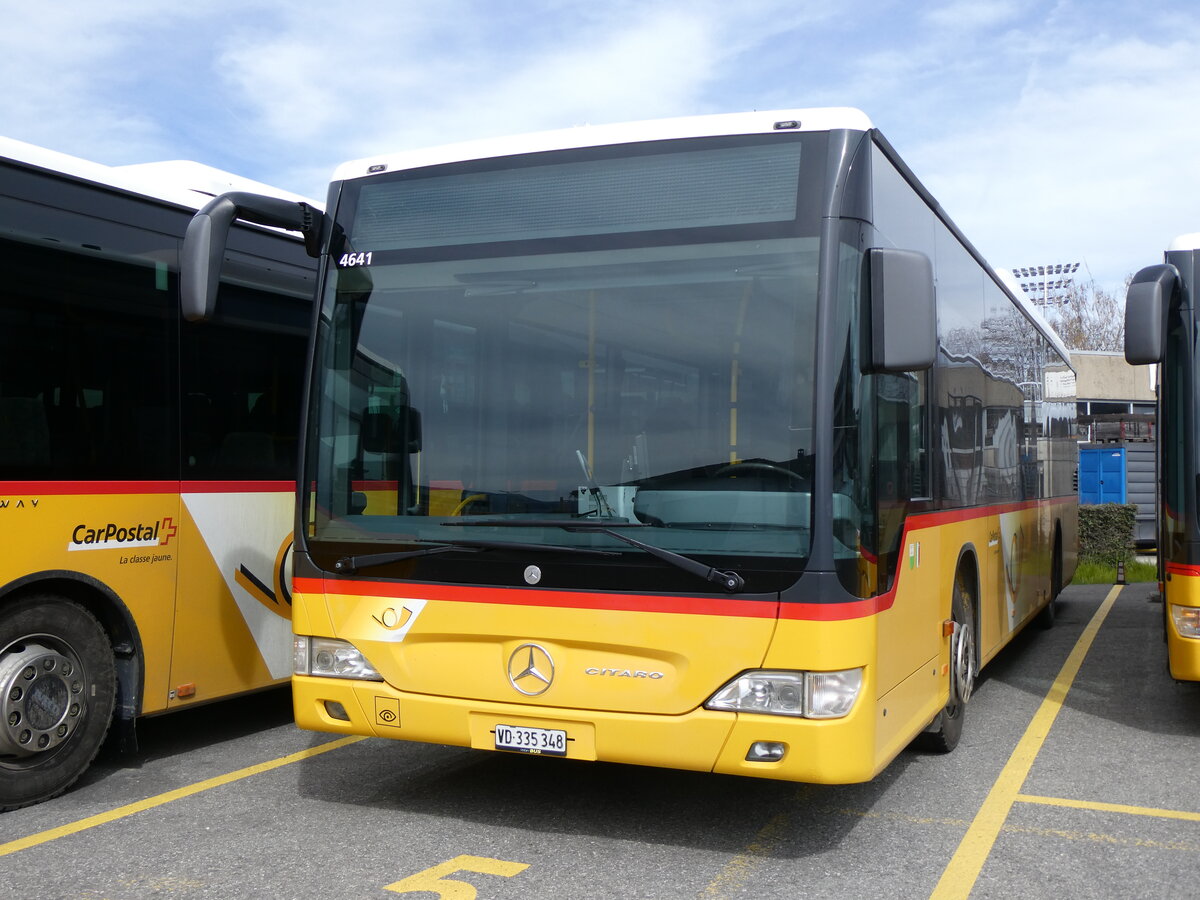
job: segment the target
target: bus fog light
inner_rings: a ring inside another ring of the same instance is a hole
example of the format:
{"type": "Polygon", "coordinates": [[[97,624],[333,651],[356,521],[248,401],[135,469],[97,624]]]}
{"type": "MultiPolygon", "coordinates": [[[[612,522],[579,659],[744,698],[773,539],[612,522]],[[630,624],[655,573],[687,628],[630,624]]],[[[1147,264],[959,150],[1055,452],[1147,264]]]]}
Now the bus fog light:
{"type": "Polygon", "coordinates": [[[1179,606],[1172,603],[1171,609],[1172,618],[1177,631],[1181,636],[1189,638],[1200,638],[1200,608],[1179,606]]]}
{"type": "Polygon", "coordinates": [[[746,756],[746,761],[771,762],[777,762],[783,759],[787,749],[785,744],[776,742],[759,741],[752,744],[746,756]]]}
{"type": "Polygon", "coordinates": [[[770,671],[758,671],[743,674],[721,688],[705,705],[707,709],[792,716],[803,716],[804,672],[770,671]]]}
{"type": "Polygon", "coordinates": [[[309,674],[314,676],[377,681],[383,681],[382,677],[361,652],[349,642],[334,639],[309,636],[308,641],[308,672],[298,674],[309,674]]]}
{"type": "Polygon", "coordinates": [[[337,701],[329,700],[324,700],[324,707],[327,714],[333,719],[343,721],[350,721],[350,718],[343,704],[337,701]]]}
{"type": "Polygon", "coordinates": [[[846,716],[854,706],[862,685],[862,668],[840,671],[807,673],[805,703],[806,717],[822,719],[838,718],[846,716]]]}

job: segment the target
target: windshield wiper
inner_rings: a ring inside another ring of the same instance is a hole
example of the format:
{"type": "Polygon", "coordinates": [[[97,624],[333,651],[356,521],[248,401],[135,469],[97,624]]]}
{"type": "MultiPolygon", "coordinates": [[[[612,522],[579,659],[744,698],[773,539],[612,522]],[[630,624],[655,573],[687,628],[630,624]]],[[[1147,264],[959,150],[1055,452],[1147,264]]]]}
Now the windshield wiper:
{"type": "Polygon", "coordinates": [[[443,522],[443,526],[476,527],[496,526],[501,527],[554,527],[573,532],[598,532],[635,547],[667,563],[701,578],[708,582],[721,585],[727,592],[734,593],[744,589],[744,580],[738,573],[731,571],[722,571],[680,554],[642,542],[612,530],[613,528],[650,527],[644,523],[618,523],[595,520],[573,520],[543,519],[535,520],[501,519],[492,520],[475,518],[443,522]]]}
{"type": "Polygon", "coordinates": [[[369,554],[358,556],[348,556],[338,559],[334,564],[335,571],[343,573],[353,573],[359,569],[384,565],[419,557],[438,554],[460,548],[454,543],[445,543],[416,550],[369,554]]]}
{"type": "Polygon", "coordinates": [[[546,528],[553,527],[579,531],[596,530],[603,530],[610,527],[635,528],[655,527],[639,521],[630,522],[613,520],[589,519],[574,518],[570,519],[553,518],[543,519],[484,517],[464,517],[440,523],[445,527],[537,527],[546,528]]]}
{"type": "Polygon", "coordinates": [[[510,541],[472,540],[454,540],[439,543],[422,549],[343,557],[335,562],[334,569],[340,573],[352,573],[360,569],[385,565],[414,558],[438,554],[454,550],[466,550],[472,552],[515,549],[545,552],[600,556],[618,556],[617,552],[590,548],[510,541]]]}

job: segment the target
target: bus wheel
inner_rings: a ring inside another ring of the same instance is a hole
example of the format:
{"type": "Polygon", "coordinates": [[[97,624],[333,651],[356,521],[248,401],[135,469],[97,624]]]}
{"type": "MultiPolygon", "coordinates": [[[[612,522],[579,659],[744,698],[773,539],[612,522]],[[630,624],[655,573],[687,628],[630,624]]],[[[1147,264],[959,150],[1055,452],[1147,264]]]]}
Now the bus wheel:
{"type": "Polygon", "coordinates": [[[1037,625],[1044,630],[1053,627],[1057,612],[1058,597],[1062,589],[1062,556],[1060,539],[1056,534],[1052,559],[1050,594],[1050,598],[1046,606],[1041,609],[1036,617],[1037,625]]]}
{"type": "Polygon", "coordinates": [[[956,576],[953,590],[952,607],[953,630],[950,641],[950,689],[947,704],[928,729],[920,737],[920,746],[939,752],[950,752],[956,747],[961,736],[966,707],[974,688],[977,674],[974,613],[969,589],[961,571],[956,576]]]}
{"type": "Polygon", "coordinates": [[[116,687],[115,668],[110,641],[94,615],[76,603],[53,596],[28,597],[0,610],[0,810],[14,809],[55,797],[74,783],[92,762],[105,739],[113,714],[116,687]]]}

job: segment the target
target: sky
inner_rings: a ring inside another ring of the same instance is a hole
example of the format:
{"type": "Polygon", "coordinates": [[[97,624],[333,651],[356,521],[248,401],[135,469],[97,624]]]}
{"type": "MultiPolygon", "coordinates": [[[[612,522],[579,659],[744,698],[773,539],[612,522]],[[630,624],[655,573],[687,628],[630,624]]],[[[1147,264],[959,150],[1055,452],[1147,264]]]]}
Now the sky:
{"type": "Polygon", "coordinates": [[[62,0],[39,5],[0,0],[0,134],[111,166],[187,158],[321,200],[336,165],[344,160],[483,137],[576,126],[700,114],[847,105],[863,109],[989,262],[1000,268],[1081,262],[1077,279],[1123,296],[1125,276],[1160,259],[1173,236],[1200,230],[1200,22],[1193,0],[669,0],[228,0],[62,0]]]}

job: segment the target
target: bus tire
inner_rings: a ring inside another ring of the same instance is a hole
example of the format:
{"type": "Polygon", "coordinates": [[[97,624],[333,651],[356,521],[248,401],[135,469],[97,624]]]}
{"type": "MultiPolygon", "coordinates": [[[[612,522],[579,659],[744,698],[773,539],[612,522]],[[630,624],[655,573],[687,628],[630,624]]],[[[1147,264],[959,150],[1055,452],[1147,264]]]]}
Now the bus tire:
{"type": "Polygon", "coordinates": [[[975,618],[971,590],[968,586],[964,572],[960,569],[955,578],[952,599],[953,630],[950,641],[950,688],[948,702],[928,729],[920,735],[920,747],[937,752],[947,753],[955,749],[961,737],[967,704],[974,689],[978,669],[975,648],[975,618]]]}
{"type": "Polygon", "coordinates": [[[20,599],[0,610],[0,811],[18,808],[56,797],[73,784],[90,765],[103,743],[112,721],[116,692],[115,662],[110,640],[95,616],[81,605],[57,596],[39,595],[20,599]]]}
{"type": "Polygon", "coordinates": [[[1051,574],[1050,597],[1049,602],[1037,613],[1036,620],[1038,627],[1044,630],[1049,629],[1053,626],[1057,612],[1058,597],[1062,589],[1062,575],[1063,567],[1060,535],[1056,534],[1051,565],[1051,574]]]}

